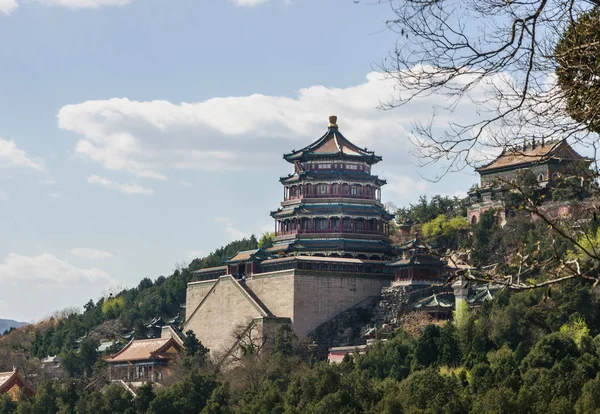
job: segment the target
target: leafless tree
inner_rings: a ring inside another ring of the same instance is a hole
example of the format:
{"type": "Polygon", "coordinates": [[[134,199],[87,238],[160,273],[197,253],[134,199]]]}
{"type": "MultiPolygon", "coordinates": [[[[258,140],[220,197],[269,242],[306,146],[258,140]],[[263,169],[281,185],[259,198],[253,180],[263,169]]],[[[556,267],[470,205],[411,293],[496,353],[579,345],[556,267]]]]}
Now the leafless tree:
{"type": "Polygon", "coordinates": [[[444,102],[433,108],[430,122],[416,124],[413,138],[417,154],[423,165],[436,164],[439,169],[433,180],[441,178],[445,174],[480,162],[497,148],[518,148],[524,139],[530,140],[534,135],[540,139],[570,139],[586,145],[596,141],[596,135],[589,132],[586,124],[572,120],[565,111],[565,97],[569,92],[559,88],[554,74],[557,67],[556,46],[566,29],[583,13],[600,5],[600,0],[376,0],[390,5],[394,17],[387,22],[388,27],[398,34],[396,46],[382,63],[380,68],[396,82],[394,99],[382,103],[383,108],[392,109],[434,94],[444,98],[444,102]],[[436,117],[452,114],[458,105],[466,102],[474,103],[477,113],[470,121],[451,120],[441,124],[436,117]]]}

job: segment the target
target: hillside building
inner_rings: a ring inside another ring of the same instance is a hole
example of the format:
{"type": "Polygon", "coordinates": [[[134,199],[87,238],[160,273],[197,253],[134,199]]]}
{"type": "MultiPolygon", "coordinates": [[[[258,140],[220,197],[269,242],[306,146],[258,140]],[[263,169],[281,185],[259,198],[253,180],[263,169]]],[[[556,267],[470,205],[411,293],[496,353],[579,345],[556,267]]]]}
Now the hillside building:
{"type": "Polygon", "coordinates": [[[243,332],[252,331],[265,338],[282,323],[289,323],[300,338],[305,337],[316,328],[342,312],[380,295],[382,287],[390,285],[391,276],[384,265],[396,255],[389,234],[389,221],[394,218],[381,204],[381,189],[387,182],[372,173],[372,167],[383,159],[372,152],[355,145],[340,133],[336,117],[332,116],[326,133],[313,143],[302,149],[284,155],[284,159],[293,165],[293,172],[280,179],[284,189],[280,208],[270,214],[275,220],[275,243],[271,248],[239,252],[222,266],[196,272],[197,281],[188,284],[184,330],[192,329],[201,342],[213,352],[225,354],[235,352],[235,345],[243,332]]]}
{"type": "Polygon", "coordinates": [[[552,182],[570,173],[574,166],[580,163],[589,164],[592,160],[584,157],[577,153],[565,140],[546,142],[542,141],[537,144],[534,138],[531,143],[526,143],[520,148],[505,149],[496,159],[475,169],[480,174],[480,183],[468,192],[469,202],[467,218],[471,224],[476,224],[480,219],[482,213],[490,209],[497,209],[499,213],[500,222],[506,221],[503,198],[509,189],[511,184],[515,184],[524,172],[531,172],[542,189],[548,186],[552,182]]]}
{"type": "Polygon", "coordinates": [[[109,380],[123,382],[129,384],[140,384],[146,382],[162,382],[169,374],[169,363],[182,354],[184,348],[182,340],[179,337],[170,327],[164,327],[162,331],[162,337],[153,339],[137,340],[133,339],[120,351],[103,359],[107,364],[109,368],[109,380]]]}
{"type": "Polygon", "coordinates": [[[455,267],[449,266],[447,262],[439,257],[431,254],[432,249],[427,246],[420,243],[418,239],[414,239],[400,246],[401,256],[397,259],[386,264],[394,278],[392,286],[413,286],[417,285],[428,286],[435,286],[444,284],[448,279],[455,267]]]}
{"type": "Polygon", "coordinates": [[[31,385],[25,380],[15,366],[11,372],[0,372],[0,395],[6,394],[15,402],[19,401],[22,392],[25,392],[27,395],[31,396],[35,395],[35,391],[31,385]]]}

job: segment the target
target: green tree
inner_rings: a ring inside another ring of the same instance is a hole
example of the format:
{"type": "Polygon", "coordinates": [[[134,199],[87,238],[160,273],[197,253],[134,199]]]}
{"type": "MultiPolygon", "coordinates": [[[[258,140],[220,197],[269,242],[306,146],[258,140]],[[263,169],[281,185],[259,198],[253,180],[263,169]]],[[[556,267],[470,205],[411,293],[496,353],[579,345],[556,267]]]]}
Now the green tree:
{"type": "Polygon", "coordinates": [[[146,413],[150,407],[151,402],[154,400],[155,396],[151,383],[145,383],[139,388],[137,392],[137,396],[135,400],[135,404],[138,413],[146,413]]]}
{"type": "Polygon", "coordinates": [[[599,59],[600,55],[600,8],[596,7],[579,15],[576,20],[572,20],[556,46],[555,57],[558,64],[556,71],[559,86],[566,97],[566,111],[573,119],[585,125],[593,132],[600,132],[600,120],[598,116],[600,108],[598,103],[600,95],[600,82],[596,76],[600,71],[599,59]]]}
{"type": "Polygon", "coordinates": [[[156,414],[197,414],[204,408],[206,404],[217,384],[213,377],[203,374],[193,373],[185,379],[178,381],[168,388],[157,391],[155,399],[150,404],[149,413],[156,414]]]}
{"type": "Polygon", "coordinates": [[[265,231],[262,235],[258,242],[258,248],[263,249],[270,248],[273,244],[275,233],[270,231],[265,231]]]}

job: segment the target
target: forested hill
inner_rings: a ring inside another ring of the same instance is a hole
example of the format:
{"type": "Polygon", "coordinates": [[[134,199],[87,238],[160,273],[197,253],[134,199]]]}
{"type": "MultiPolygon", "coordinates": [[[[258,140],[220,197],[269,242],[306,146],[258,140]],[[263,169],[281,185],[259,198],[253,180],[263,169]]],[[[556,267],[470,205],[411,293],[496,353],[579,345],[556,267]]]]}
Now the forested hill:
{"type": "Polygon", "coordinates": [[[0,334],[11,329],[12,328],[17,328],[26,325],[26,323],[13,320],[4,319],[0,319],[0,334]]]}
{"type": "MultiPolygon", "coordinates": [[[[34,357],[43,358],[50,355],[71,355],[81,346],[91,347],[102,340],[118,339],[122,334],[134,331],[137,338],[145,337],[146,333],[145,325],[155,318],[159,317],[166,321],[177,318],[181,321],[184,317],[184,308],[187,283],[193,280],[192,272],[203,268],[222,265],[223,261],[232,256],[240,250],[255,249],[259,244],[254,234],[250,238],[232,242],[216,250],[205,257],[195,259],[186,267],[175,270],[169,277],[161,276],[153,281],[148,277],[144,277],[136,287],[125,289],[108,297],[103,297],[96,301],[90,300],[84,305],[83,313],[69,312],[62,312],[50,323],[46,322],[40,325],[40,329],[33,329],[29,351],[34,357]]],[[[26,349],[29,344],[23,344],[26,349]]],[[[80,366],[77,370],[85,369],[80,366]]]]}

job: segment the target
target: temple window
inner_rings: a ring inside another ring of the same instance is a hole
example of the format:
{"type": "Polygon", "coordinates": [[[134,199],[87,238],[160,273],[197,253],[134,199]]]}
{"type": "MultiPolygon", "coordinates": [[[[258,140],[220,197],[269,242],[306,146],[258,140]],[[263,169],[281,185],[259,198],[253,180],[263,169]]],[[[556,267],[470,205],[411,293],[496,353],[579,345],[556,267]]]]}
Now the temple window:
{"type": "Polygon", "coordinates": [[[349,193],[349,184],[345,183],[343,184],[342,185],[342,195],[348,195],[349,193]]]}
{"type": "Polygon", "coordinates": [[[354,164],[346,164],[346,169],[351,170],[358,170],[358,165],[354,164]]]}
{"type": "Polygon", "coordinates": [[[327,219],[323,218],[317,218],[314,220],[315,224],[315,230],[318,231],[326,231],[327,229],[327,219]]]}
{"type": "Polygon", "coordinates": [[[330,228],[335,231],[335,230],[339,230],[339,227],[340,223],[339,218],[335,217],[337,218],[331,218],[330,221],[330,228]]]}
{"type": "Polygon", "coordinates": [[[538,177],[538,181],[540,182],[544,181],[545,177],[544,178],[544,174],[539,174],[538,177]]]}
{"type": "Polygon", "coordinates": [[[351,231],[352,229],[352,219],[350,218],[344,218],[343,221],[343,230],[346,231],[351,231]]]}
{"type": "Polygon", "coordinates": [[[358,194],[358,186],[354,185],[352,185],[351,188],[351,195],[353,196],[357,196],[358,194]]]}
{"type": "Polygon", "coordinates": [[[332,165],[331,163],[322,163],[318,164],[318,169],[331,169],[332,165]]]}
{"type": "Polygon", "coordinates": [[[354,225],[355,223],[355,231],[361,232],[364,231],[364,219],[356,219],[354,225]]]}
{"type": "Polygon", "coordinates": [[[317,194],[318,194],[322,195],[327,194],[328,185],[326,184],[319,184],[316,186],[317,190],[317,194]]]}
{"type": "Polygon", "coordinates": [[[309,229],[309,219],[305,218],[302,218],[301,221],[301,229],[305,231],[309,229]]]}
{"type": "Polygon", "coordinates": [[[333,194],[337,195],[339,190],[339,184],[335,183],[333,184],[332,185],[332,194],[333,194]]]}

